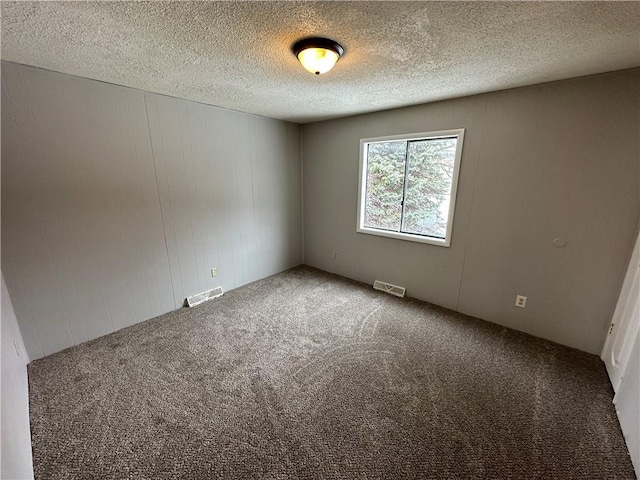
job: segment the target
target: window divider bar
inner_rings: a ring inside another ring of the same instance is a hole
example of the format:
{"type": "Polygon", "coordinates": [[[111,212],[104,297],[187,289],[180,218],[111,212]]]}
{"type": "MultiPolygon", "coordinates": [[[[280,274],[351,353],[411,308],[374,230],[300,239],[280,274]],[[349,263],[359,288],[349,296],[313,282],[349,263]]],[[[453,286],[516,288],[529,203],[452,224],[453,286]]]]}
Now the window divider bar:
{"type": "Polygon", "coordinates": [[[402,206],[400,224],[398,232],[402,234],[404,226],[404,221],[406,205],[406,196],[408,180],[409,162],[409,157],[408,159],[409,154],[408,149],[409,151],[409,141],[405,141],[405,167],[403,187],[402,201],[401,206],[402,206]]]}

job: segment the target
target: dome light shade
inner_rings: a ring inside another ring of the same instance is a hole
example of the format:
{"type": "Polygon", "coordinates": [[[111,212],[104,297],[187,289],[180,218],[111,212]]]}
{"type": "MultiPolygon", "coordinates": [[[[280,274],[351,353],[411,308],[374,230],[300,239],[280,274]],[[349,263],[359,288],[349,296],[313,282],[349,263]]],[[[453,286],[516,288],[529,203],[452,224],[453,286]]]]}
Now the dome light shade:
{"type": "Polygon", "coordinates": [[[308,38],[300,40],[293,45],[292,50],[304,68],[310,72],[318,75],[327,72],[332,69],[335,64],[344,52],[344,48],[335,41],[324,38],[308,38]]]}

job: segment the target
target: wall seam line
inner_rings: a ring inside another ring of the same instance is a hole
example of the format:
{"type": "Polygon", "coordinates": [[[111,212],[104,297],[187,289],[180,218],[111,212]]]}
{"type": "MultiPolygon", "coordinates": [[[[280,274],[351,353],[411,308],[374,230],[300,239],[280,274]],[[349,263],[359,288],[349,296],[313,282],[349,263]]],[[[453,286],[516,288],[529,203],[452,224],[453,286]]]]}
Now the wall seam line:
{"type": "MultiPolygon", "coordinates": [[[[138,311],[136,307],[136,302],[132,294],[133,286],[129,270],[129,266],[128,256],[124,244],[122,232],[123,220],[122,209],[118,207],[118,215],[119,219],[116,223],[118,242],[120,245],[122,253],[121,255],[125,268],[124,267],[128,286],[128,292],[135,322],[138,323],[143,320],[138,320],[138,311]]],[[[118,125],[117,132],[117,136],[119,140],[119,151],[122,159],[126,159],[126,155],[124,149],[124,145],[120,125],[118,125]]],[[[109,92],[113,105],[113,113],[116,118],[118,118],[118,110],[116,97],[117,93],[113,88],[109,88],[109,92]]]]}
{"type": "MultiPolygon", "coordinates": [[[[195,143],[193,137],[193,130],[191,127],[191,118],[190,105],[186,105],[185,110],[189,147],[189,155],[191,163],[191,174],[193,181],[194,192],[196,211],[196,221],[198,225],[199,237],[200,259],[202,264],[198,265],[196,260],[196,270],[202,274],[203,281],[199,288],[203,288],[203,291],[208,290],[208,269],[210,268],[207,264],[206,252],[204,238],[202,230],[203,219],[201,217],[201,209],[199,197],[198,181],[198,177],[196,173],[196,162],[194,152],[194,147],[195,143]]],[[[184,152],[184,140],[181,129],[181,139],[184,152]]],[[[193,236],[195,237],[195,230],[192,223],[193,236]]],[[[196,246],[195,240],[193,244],[195,253],[196,246]]],[[[187,169],[185,161],[185,174],[187,169]]],[[[197,274],[199,281],[201,275],[197,274]]]]}
{"type": "MultiPolygon", "coordinates": [[[[180,114],[180,107],[177,101],[175,102],[175,112],[178,125],[177,129],[180,139],[180,156],[182,160],[181,164],[182,168],[182,173],[184,177],[187,202],[190,208],[189,214],[187,215],[189,222],[189,230],[191,234],[193,255],[196,277],[197,288],[200,289],[200,277],[202,273],[198,264],[198,255],[196,251],[196,247],[195,230],[191,210],[193,206],[192,200],[190,196],[190,191],[188,174],[187,157],[190,157],[192,164],[193,162],[192,156],[186,154],[183,130],[184,126],[180,114]]],[[[197,190],[193,192],[197,201],[197,190]]],[[[184,287],[184,281],[183,284],[183,294],[185,294],[184,287]]],[[[167,183],[169,176],[167,173],[167,183]]],[[[166,155],[165,157],[165,164],[166,162],[166,155]]]]}
{"type": "Polygon", "coordinates": [[[303,136],[303,125],[298,125],[299,139],[300,170],[300,199],[301,211],[300,215],[301,219],[301,264],[305,265],[305,229],[304,206],[304,159],[303,136]]]}
{"type": "MultiPolygon", "coordinates": [[[[485,98],[485,103],[482,118],[482,127],[480,135],[480,142],[476,159],[476,168],[472,194],[471,199],[471,206],[469,216],[469,220],[467,226],[465,240],[466,238],[462,260],[462,264],[459,283],[458,284],[458,293],[456,303],[456,311],[460,312],[460,301],[462,290],[462,286],[463,282],[469,242],[469,233],[473,218],[473,213],[475,202],[475,193],[476,193],[481,160],[485,138],[486,117],[487,113],[489,100],[485,98]]],[[[476,124],[475,120],[472,124],[476,124]]]]}
{"type": "MultiPolygon", "coordinates": [[[[133,124],[130,109],[128,92],[124,92],[124,102],[126,106],[128,125],[128,131],[133,152],[133,157],[135,162],[136,172],[136,181],[140,171],[140,162],[137,149],[133,135],[133,124]]],[[[149,306],[149,313],[152,314],[153,310],[150,292],[149,289],[150,285],[150,281],[147,276],[145,261],[142,252],[144,248],[140,233],[136,233],[137,244],[139,251],[138,251],[143,279],[145,283],[145,288],[147,295],[147,299],[149,306]]],[[[156,276],[156,286],[157,284],[157,274],[156,276]]]]}
{"type": "Polygon", "coordinates": [[[145,114],[148,131],[150,145],[151,155],[153,161],[156,190],[161,220],[163,228],[163,235],[167,260],[167,264],[169,268],[169,276],[171,284],[173,296],[172,303],[175,311],[175,301],[176,293],[174,285],[168,246],[167,238],[164,215],[159,188],[157,166],[155,153],[153,147],[153,143],[151,133],[148,108],[147,99],[147,95],[144,95],[145,114]]]}

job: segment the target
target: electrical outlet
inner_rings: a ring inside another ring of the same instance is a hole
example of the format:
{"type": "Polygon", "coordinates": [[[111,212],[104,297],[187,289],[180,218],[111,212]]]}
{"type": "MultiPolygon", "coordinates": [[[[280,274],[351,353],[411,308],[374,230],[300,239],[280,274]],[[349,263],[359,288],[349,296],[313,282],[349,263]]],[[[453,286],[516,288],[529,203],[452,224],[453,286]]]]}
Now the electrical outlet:
{"type": "Polygon", "coordinates": [[[212,277],[216,277],[218,275],[218,271],[217,267],[213,267],[212,269],[211,267],[211,275],[212,277]]]}
{"type": "Polygon", "coordinates": [[[335,251],[333,253],[333,258],[336,259],[338,258],[338,253],[339,252],[335,251]]]}
{"type": "Polygon", "coordinates": [[[516,297],[515,306],[521,308],[526,308],[527,298],[526,296],[518,295],[516,297]]]}

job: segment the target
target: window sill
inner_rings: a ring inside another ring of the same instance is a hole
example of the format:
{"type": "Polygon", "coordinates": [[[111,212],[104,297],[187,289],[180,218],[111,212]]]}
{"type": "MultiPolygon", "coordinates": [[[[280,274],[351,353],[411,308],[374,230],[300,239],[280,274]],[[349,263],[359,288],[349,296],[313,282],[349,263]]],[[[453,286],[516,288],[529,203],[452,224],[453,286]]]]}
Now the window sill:
{"type": "Polygon", "coordinates": [[[415,242],[422,243],[444,247],[450,247],[450,239],[441,239],[430,237],[415,235],[404,233],[380,230],[364,227],[358,227],[356,232],[367,234],[415,242]]]}

